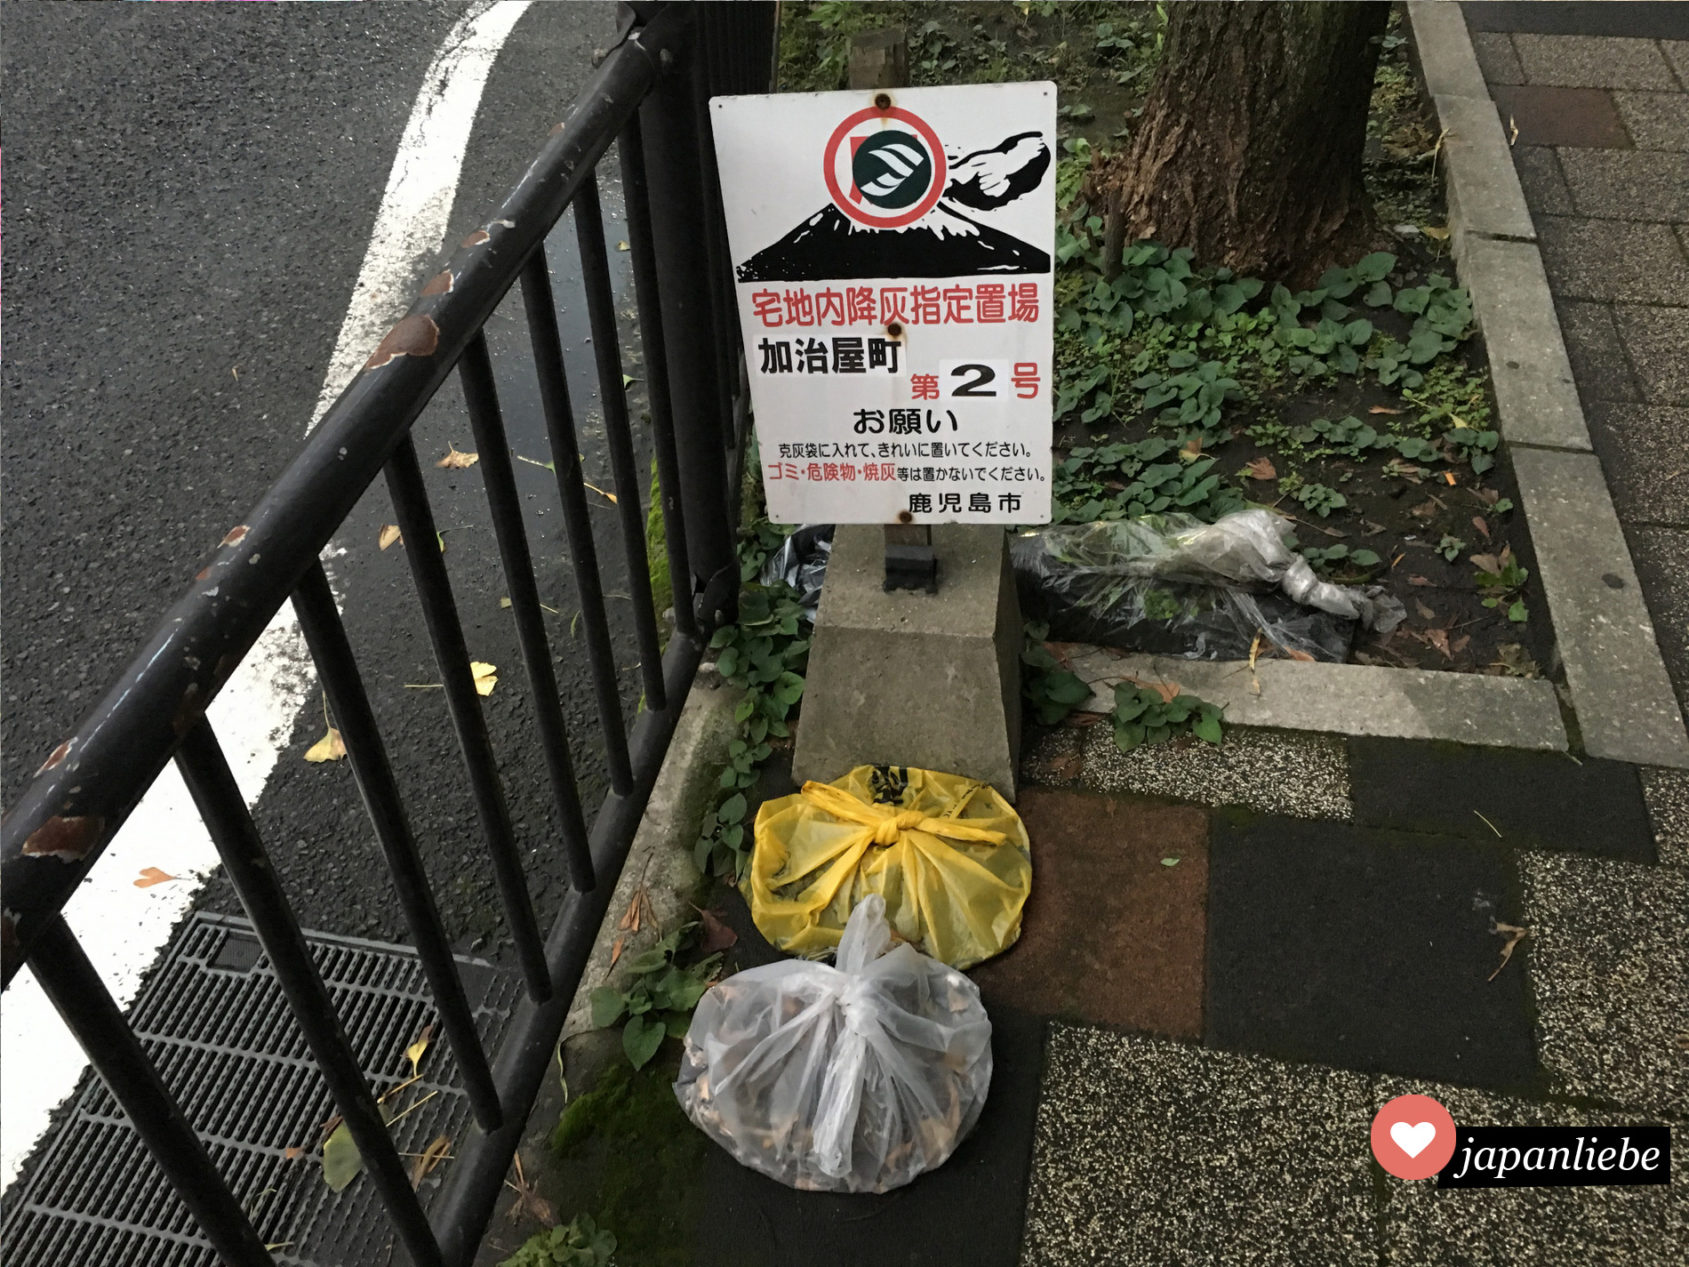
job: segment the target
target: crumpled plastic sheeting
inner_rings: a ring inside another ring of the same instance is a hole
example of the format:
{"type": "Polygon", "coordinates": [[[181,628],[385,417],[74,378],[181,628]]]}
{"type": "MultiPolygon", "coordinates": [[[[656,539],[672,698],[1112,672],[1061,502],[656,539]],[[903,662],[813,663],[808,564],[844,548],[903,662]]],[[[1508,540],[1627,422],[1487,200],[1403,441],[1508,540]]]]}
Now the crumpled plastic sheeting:
{"type": "Polygon", "coordinates": [[[1025,607],[1049,620],[1051,637],[1203,659],[1245,658],[1258,632],[1267,643],[1323,661],[1345,660],[1355,624],[1387,633],[1405,618],[1404,605],[1381,586],[1341,586],[1318,579],[1305,559],[1288,546],[1289,523],[1267,509],[1252,509],[1228,514],[1211,525],[1182,513],[1041,529],[1011,538],[1011,553],[1025,607]]]}
{"type": "Polygon", "coordinates": [[[764,563],[759,579],[764,586],[783,581],[798,592],[800,605],[812,623],[818,607],[831,550],[834,524],[801,526],[788,536],[779,548],[764,563]]]}
{"type": "Polygon", "coordinates": [[[979,1118],[992,1077],[991,1025],[973,981],[894,937],[881,896],[865,897],[852,913],[838,948],[837,967],[798,958],[749,969],[718,983],[703,996],[688,1027],[675,1095],[690,1119],[742,1163],[794,1188],[838,1192],[885,1192],[945,1162],[979,1118]]]}

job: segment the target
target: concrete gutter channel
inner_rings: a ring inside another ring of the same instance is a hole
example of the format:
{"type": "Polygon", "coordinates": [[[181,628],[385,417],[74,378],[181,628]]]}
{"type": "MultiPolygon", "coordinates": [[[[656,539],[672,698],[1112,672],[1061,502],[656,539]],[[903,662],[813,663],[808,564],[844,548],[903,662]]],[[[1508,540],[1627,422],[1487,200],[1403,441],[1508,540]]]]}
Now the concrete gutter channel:
{"type": "MultiPolygon", "coordinates": [[[[1421,68],[1440,120],[1454,259],[1486,342],[1501,431],[1507,443],[1566,682],[1564,695],[1549,681],[1343,664],[1185,660],[1084,647],[1071,657],[1073,669],[1094,688],[1085,710],[1108,712],[1113,685],[1123,679],[1172,680],[1224,708],[1228,722],[1242,726],[1552,751],[1572,749],[1565,718],[1570,713],[1584,753],[1634,764],[1689,769],[1689,741],[1599,460],[1594,454],[1529,215],[1498,112],[1481,75],[1460,7],[1456,0],[1410,0],[1407,8],[1421,68]]],[[[569,1086],[577,1090],[620,1051],[616,1031],[592,1031],[589,990],[625,975],[610,967],[619,922],[641,884],[647,887],[654,919],[623,946],[628,959],[691,915],[690,903],[704,885],[690,851],[735,731],[732,712],[737,696],[706,664],[694,685],[565,1025],[560,1053],[569,1086]]],[[[539,1156],[563,1101],[554,1092],[536,1103],[522,1151],[539,1156]]]]}

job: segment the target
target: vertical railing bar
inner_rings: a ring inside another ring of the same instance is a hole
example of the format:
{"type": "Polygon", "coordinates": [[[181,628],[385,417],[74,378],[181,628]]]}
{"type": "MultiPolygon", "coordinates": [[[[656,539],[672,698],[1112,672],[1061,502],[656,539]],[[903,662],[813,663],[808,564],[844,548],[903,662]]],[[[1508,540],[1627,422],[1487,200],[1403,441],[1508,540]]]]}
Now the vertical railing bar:
{"type": "Polygon", "coordinates": [[[30,965],[43,990],[70,1029],[222,1261],[233,1267],[275,1267],[273,1258],[145,1050],[61,914],[45,917],[34,931],[30,965]]]}
{"type": "Polygon", "coordinates": [[[582,182],[572,202],[597,365],[606,434],[615,480],[647,707],[657,711],[667,706],[650,585],[640,482],[634,459],[623,381],[615,311],[595,173],[582,182]]]}
{"type": "Polygon", "coordinates": [[[276,979],[307,1040],[317,1064],[357,1146],[363,1162],[415,1267],[437,1267],[444,1262],[439,1246],[308,947],[210,725],[203,717],[189,729],[176,755],[178,767],[276,975],[276,979]]]}
{"type": "Polygon", "coordinates": [[[574,887],[585,892],[595,883],[584,820],[531,555],[521,517],[521,506],[484,331],[475,334],[459,363],[460,378],[478,449],[485,491],[510,594],[511,607],[532,693],[536,720],[561,829],[564,852],[574,887]]]}
{"type": "Polygon", "coordinates": [[[437,531],[412,440],[408,434],[397,445],[384,472],[443,683],[447,701],[464,759],[494,875],[528,992],[537,1001],[549,997],[551,987],[534,910],[517,851],[493,750],[473,681],[469,656],[443,560],[437,545],[437,531]]]}
{"type": "Polygon", "coordinates": [[[565,527],[574,564],[574,575],[612,788],[619,794],[628,795],[633,786],[626,731],[616,676],[614,650],[607,621],[602,583],[561,348],[561,338],[543,243],[524,265],[521,287],[565,527]]]}
{"type": "Polygon", "coordinates": [[[679,490],[680,478],[669,392],[667,354],[661,312],[640,126],[637,114],[629,120],[618,141],[640,329],[645,361],[654,448],[674,599],[676,631],[683,636],[696,637],[698,631],[683,509],[679,490]]]}
{"type": "Polygon", "coordinates": [[[469,1005],[370,702],[365,691],[327,578],[320,561],[305,574],[292,600],[352,765],[367,811],[384,854],[422,966],[432,988],[442,1027],[457,1061],[476,1120],[486,1131],[498,1128],[503,1114],[486,1055],[469,1005]]]}

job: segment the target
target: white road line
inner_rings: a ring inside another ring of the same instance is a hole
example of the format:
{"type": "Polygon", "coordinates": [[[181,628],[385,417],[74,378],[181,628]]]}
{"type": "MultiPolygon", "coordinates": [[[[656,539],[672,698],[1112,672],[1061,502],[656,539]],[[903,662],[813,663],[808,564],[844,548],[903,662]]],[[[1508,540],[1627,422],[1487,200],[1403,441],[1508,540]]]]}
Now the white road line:
{"type": "MultiPolygon", "coordinates": [[[[476,111],[496,57],[531,0],[477,0],[455,24],[429,67],[398,147],[369,244],[307,435],[345,389],[372,348],[408,307],[418,273],[442,248],[476,111]]],[[[132,1002],[145,975],[217,862],[216,853],[173,764],[150,790],[66,908],[66,918],[121,1007],[132,1002]],[[133,883],[150,866],[179,878],[140,890],[133,883]]],[[[315,707],[315,675],[291,605],[283,606],[208,711],[248,806],[256,802],[288,742],[301,708],[315,707]]],[[[47,1126],[51,1111],[71,1093],[87,1060],[26,968],[0,999],[0,1167],[0,1187],[10,1184],[47,1126]]]]}

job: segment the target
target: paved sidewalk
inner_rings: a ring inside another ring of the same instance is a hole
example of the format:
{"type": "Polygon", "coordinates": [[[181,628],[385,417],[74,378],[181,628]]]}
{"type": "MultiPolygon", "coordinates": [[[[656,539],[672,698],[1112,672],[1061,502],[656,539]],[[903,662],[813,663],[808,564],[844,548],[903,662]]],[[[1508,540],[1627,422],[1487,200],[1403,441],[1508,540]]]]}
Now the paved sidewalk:
{"type": "Polygon", "coordinates": [[[1513,157],[1532,217],[1586,418],[1636,565],[1662,653],[1680,702],[1689,708],[1689,4],[1517,4],[1482,2],[1462,5],[1485,81],[1510,132],[1517,128],[1513,157]]]}

